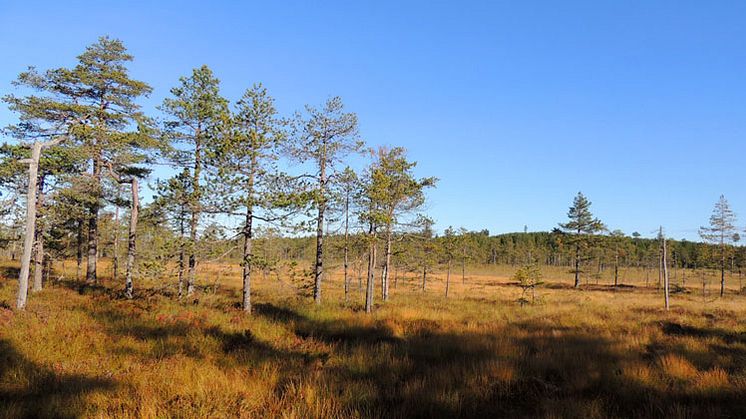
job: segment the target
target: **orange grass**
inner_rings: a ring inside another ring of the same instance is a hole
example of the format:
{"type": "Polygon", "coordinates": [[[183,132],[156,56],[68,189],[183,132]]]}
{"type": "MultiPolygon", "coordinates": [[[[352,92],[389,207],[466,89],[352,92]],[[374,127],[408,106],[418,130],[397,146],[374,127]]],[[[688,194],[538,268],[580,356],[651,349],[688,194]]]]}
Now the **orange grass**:
{"type": "Polygon", "coordinates": [[[0,289],[0,416],[94,417],[486,417],[746,417],[746,299],[731,288],[724,298],[704,297],[694,283],[688,293],[674,294],[670,313],[662,310],[662,297],[654,287],[644,288],[639,273],[623,282],[634,285],[614,290],[602,281],[574,291],[564,270],[545,269],[546,286],[537,290],[542,303],[519,307],[520,288],[510,282],[511,267],[483,267],[472,269],[463,285],[459,273],[453,273],[450,298],[444,299],[444,274],[429,278],[427,291],[421,292],[419,276],[400,277],[388,303],[378,301],[372,316],[360,311],[363,296],[354,277],[350,304],[342,303],[341,273],[337,272],[326,280],[321,307],[311,304],[305,284],[286,275],[254,276],[254,313],[249,317],[239,311],[240,281],[238,265],[201,265],[199,293],[184,303],[175,301],[173,279],[137,280],[135,301],[120,299],[121,281],[104,280],[100,286],[83,288],[74,278],[74,266],[67,262],[64,279],[31,296],[25,313],[10,310],[16,293],[15,266],[2,264],[0,289]]]}

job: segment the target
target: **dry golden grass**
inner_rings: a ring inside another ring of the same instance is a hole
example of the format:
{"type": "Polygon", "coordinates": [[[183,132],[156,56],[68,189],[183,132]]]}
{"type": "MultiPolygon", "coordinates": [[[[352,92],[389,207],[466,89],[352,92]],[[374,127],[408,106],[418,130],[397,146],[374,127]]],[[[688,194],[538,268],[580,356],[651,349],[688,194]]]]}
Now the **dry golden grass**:
{"type": "Polygon", "coordinates": [[[427,417],[746,417],[746,298],[731,289],[722,300],[711,295],[703,299],[698,289],[673,295],[671,312],[663,312],[661,295],[630,274],[622,288],[610,289],[608,278],[575,291],[565,271],[546,269],[547,286],[538,290],[542,303],[521,307],[516,302],[521,290],[509,281],[510,267],[471,269],[465,283],[454,273],[450,298],[444,299],[443,275],[429,279],[427,292],[420,291],[420,278],[400,278],[389,302],[377,304],[372,315],[361,313],[362,295],[354,278],[351,304],[343,305],[340,275],[336,273],[324,286],[324,304],[316,308],[306,296],[307,290],[288,278],[254,276],[254,314],[248,318],[238,308],[240,279],[238,266],[203,265],[199,292],[194,301],[175,302],[171,280],[138,281],[135,301],[120,299],[121,284],[108,280],[98,287],[81,288],[72,278],[71,264],[63,280],[32,296],[26,312],[10,311],[16,290],[13,266],[5,263],[0,290],[0,416],[123,417],[427,417]]]}

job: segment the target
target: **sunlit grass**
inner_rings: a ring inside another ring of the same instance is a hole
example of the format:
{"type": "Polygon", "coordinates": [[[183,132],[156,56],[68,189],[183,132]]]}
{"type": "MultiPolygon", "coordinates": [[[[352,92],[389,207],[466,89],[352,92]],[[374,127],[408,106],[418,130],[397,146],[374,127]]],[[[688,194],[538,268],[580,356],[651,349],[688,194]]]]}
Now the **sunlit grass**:
{"type": "Polygon", "coordinates": [[[26,312],[10,311],[16,290],[12,264],[5,263],[0,289],[0,414],[7,416],[181,417],[480,417],[746,417],[746,300],[732,285],[724,299],[715,298],[715,289],[704,299],[697,285],[672,297],[672,310],[666,313],[654,280],[645,288],[641,270],[623,282],[633,287],[610,288],[608,278],[576,290],[570,288],[571,275],[561,268],[545,268],[546,287],[538,289],[541,303],[519,307],[520,289],[509,279],[515,267],[471,267],[464,282],[454,273],[449,298],[444,298],[444,274],[432,276],[424,293],[418,275],[399,277],[389,302],[381,303],[378,293],[373,315],[361,312],[363,296],[354,277],[350,304],[344,305],[340,272],[335,272],[325,283],[323,304],[317,308],[309,299],[303,283],[287,277],[254,275],[254,311],[251,317],[240,312],[239,266],[202,265],[198,295],[183,302],[175,301],[173,279],[137,280],[135,301],[120,298],[122,284],[103,278],[101,287],[82,288],[74,279],[74,266],[68,262],[62,280],[31,296],[26,312]]]}

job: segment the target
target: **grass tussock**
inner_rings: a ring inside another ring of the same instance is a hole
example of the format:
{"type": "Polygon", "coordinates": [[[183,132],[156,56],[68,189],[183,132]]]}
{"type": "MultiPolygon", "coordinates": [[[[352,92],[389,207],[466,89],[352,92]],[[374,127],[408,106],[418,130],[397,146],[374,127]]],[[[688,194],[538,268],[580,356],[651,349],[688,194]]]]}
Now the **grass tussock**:
{"type": "MultiPolygon", "coordinates": [[[[388,303],[378,303],[372,316],[361,312],[362,295],[353,279],[352,303],[344,305],[339,275],[332,276],[325,284],[325,303],[317,308],[304,297],[304,287],[291,281],[256,275],[253,316],[245,316],[238,308],[240,286],[237,267],[204,266],[198,295],[188,301],[176,302],[171,285],[163,280],[138,281],[135,301],[121,299],[120,284],[109,280],[96,287],[87,287],[66,278],[33,295],[25,313],[10,310],[17,287],[12,275],[4,274],[0,286],[0,415],[8,417],[325,417],[585,417],[746,417],[746,299],[734,293],[713,301],[686,292],[676,295],[671,312],[663,312],[661,298],[654,288],[635,286],[618,290],[590,285],[580,290],[567,289],[562,281],[545,274],[549,286],[539,290],[543,303],[521,307],[517,302],[521,290],[505,277],[484,272],[451,282],[451,296],[445,300],[443,277],[429,279],[427,292],[420,291],[418,278],[399,278],[388,303]]],[[[2,269],[12,274],[12,265],[2,269]]]]}

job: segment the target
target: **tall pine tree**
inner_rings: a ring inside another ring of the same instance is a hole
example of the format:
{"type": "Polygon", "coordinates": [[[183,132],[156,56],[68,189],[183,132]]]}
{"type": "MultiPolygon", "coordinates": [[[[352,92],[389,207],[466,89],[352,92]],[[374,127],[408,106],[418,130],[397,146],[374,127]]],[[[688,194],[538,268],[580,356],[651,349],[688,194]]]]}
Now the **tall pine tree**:
{"type": "Polygon", "coordinates": [[[353,113],[345,112],[343,104],[339,97],[333,97],[327,101],[322,108],[306,106],[306,115],[297,114],[294,123],[294,136],[290,154],[302,162],[312,161],[315,171],[308,176],[314,180],[311,204],[316,211],[314,219],[316,223],[316,252],[313,273],[314,278],[313,295],[316,303],[320,305],[324,254],[324,236],[325,218],[332,187],[337,178],[337,168],[342,158],[351,152],[360,150],[362,143],[359,139],[357,115],[353,113]]]}
{"type": "Polygon", "coordinates": [[[720,274],[721,278],[720,285],[720,296],[724,296],[726,259],[730,244],[733,243],[737,230],[735,225],[736,221],[736,215],[730,206],[724,195],[721,195],[713,210],[708,227],[701,227],[699,231],[700,236],[706,241],[717,245],[719,249],[720,263],[720,274]]]}
{"type": "Polygon", "coordinates": [[[593,239],[593,235],[602,231],[606,228],[601,221],[594,217],[590,210],[591,202],[580,191],[574,199],[573,203],[568,212],[569,221],[566,223],[559,223],[560,227],[567,233],[571,235],[571,241],[575,248],[574,263],[574,288],[579,287],[580,282],[581,264],[583,253],[587,248],[593,239]]]}
{"type": "Polygon", "coordinates": [[[217,137],[221,136],[228,113],[228,102],[220,94],[219,81],[206,65],[193,70],[191,76],[181,78],[178,86],[171,89],[171,97],[165,99],[160,109],[167,115],[164,131],[173,144],[176,151],[173,155],[175,166],[191,168],[191,181],[188,208],[190,215],[188,226],[189,232],[189,240],[186,249],[188,254],[187,297],[194,292],[196,277],[198,230],[206,199],[211,196],[203,194],[204,173],[206,154],[212,150],[217,137]]]}

